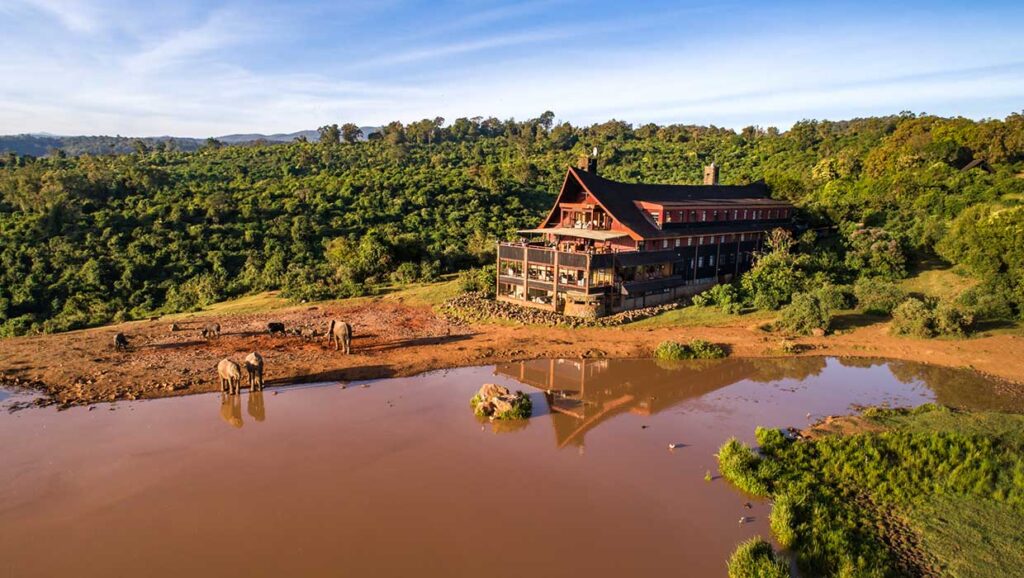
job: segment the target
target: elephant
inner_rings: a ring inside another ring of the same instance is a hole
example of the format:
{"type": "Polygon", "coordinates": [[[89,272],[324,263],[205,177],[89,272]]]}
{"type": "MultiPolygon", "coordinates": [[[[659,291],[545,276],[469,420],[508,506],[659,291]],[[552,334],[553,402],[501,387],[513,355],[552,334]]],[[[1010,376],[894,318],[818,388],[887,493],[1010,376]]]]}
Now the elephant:
{"type": "Polygon", "coordinates": [[[222,359],[217,366],[217,371],[221,387],[221,391],[230,394],[238,394],[240,391],[240,384],[242,379],[240,366],[235,362],[229,359],[222,359]]]}
{"type": "Polygon", "coordinates": [[[245,358],[244,364],[247,375],[248,384],[251,392],[257,389],[262,390],[264,386],[263,374],[264,364],[263,358],[259,353],[254,351],[245,358]]]}
{"type": "Polygon", "coordinates": [[[280,322],[267,322],[267,330],[268,334],[272,335],[279,334],[284,335],[286,334],[285,327],[284,323],[280,322]]]}
{"type": "Polygon", "coordinates": [[[124,333],[118,332],[114,337],[114,347],[115,351],[127,351],[128,345],[128,339],[124,333]]]}
{"type": "Polygon", "coordinates": [[[173,323],[170,325],[170,329],[171,333],[180,331],[181,329],[180,325],[177,323],[173,323]]]}
{"type": "Polygon", "coordinates": [[[339,349],[339,345],[346,355],[351,353],[351,341],[353,332],[351,325],[346,322],[332,319],[327,330],[328,344],[328,348],[333,343],[336,351],[339,349]]]}
{"type": "Polygon", "coordinates": [[[215,323],[208,323],[204,325],[201,331],[202,338],[208,339],[220,336],[221,332],[221,327],[219,323],[213,322],[215,323]]]}

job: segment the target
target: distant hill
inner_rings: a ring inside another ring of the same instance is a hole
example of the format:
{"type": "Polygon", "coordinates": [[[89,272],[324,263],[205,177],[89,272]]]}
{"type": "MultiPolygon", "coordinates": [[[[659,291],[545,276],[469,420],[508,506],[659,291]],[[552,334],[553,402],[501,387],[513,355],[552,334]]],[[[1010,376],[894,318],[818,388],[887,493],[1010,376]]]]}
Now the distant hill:
{"type": "MultiPolygon", "coordinates": [[[[0,135],[0,154],[15,153],[19,155],[30,155],[38,157],[48,156],[59,150],[70,156],[86,154],[100,155],[105,154],[124,154],[134,152],[137,141],[141,141],[150,149],[170,146],[173,150],[195,151],[205,144],[206,139],[164,136],[155,137],[95,136],[64,136],[45,133],[35,134],[0,135]]],[[[300,137],[304,137],[311,142],[317,142],[320,134],[315,130],[305,130],[292,133],[279,133],[267,135],[258,133],[226,135],[215,137],[220,142],[230,145],[244,145],[259,142],[281,143],[290,142],[300,137]]],[[[379,131],[379,127],[368,127],[361,127],[365,139],[369,134],[379,131]]]]}

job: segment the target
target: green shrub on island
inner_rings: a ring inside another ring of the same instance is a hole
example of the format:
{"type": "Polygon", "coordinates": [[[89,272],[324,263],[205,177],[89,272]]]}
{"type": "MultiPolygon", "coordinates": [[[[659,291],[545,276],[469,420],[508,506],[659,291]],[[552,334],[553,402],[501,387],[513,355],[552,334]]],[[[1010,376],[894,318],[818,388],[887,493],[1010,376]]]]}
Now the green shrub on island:
{"type": "Polygon", "coordinates": [[[720,448],[717,454],[719,469],[723,476],[740,489],[748,493],[761,496],[767,494],[769,488],[766,481],[757,473],[761,460],[754,450],[733,436],[720,448]]]}
{"type": "Polygon", "coordinates": [[[732,554],[727,565],[729,578],[790,578],[788,565],[776,555],[769,543],[761,537],[755,537],[741,544],[732,554]]]}
{"type": "Polygon", "coordinates": [[[853,291],[859,309],[865,313],[880,315],[888,315],[907,298],[906,292],[896,283],[879,278],[869,277],[863,277],[854,284],[853,291]]]}
{"type": "Polygon", "coordinates": [[[685,345],[674,341],[668,340],[661,342],[655,350],[655,358],[659,360],[672,361],[699,359],[718,359],[726,357],[727,353],[722,346],[700,339],[694,339],[685,345]]]}

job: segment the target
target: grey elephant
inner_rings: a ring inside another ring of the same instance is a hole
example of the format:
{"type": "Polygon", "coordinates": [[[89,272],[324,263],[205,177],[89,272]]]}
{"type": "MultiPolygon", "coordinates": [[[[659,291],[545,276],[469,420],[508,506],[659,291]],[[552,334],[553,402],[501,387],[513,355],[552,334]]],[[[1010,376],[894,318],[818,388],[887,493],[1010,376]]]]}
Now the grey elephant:
{"type": "Polygon", "coordinates": [[[263,358],[259,353],[254,351],[244,358],[244,364],[247,376],[248,385],[251,391],[255,391],[257,389],[262,390],[264,386],[263,374],[264,364],[263,358]]]}
{"type": "Polygon", "coordinates": [[[114,337],[114,347],[115,351],[127,351],[128,345],[128,338],[124,333],[118,332],[114,337]]]}
{"type": "Polygon", "coordinates": [[[202,328],[201,332],[202,338],[208,339],[220,336],[221,330],[220,323],[208,323],[202,328]]]}
{"type": "Polygon", "coordinates": [[[230,394],[238,394],[240,391],[241,378],[242,379],[240,366],[235,362],[229,359],[222,359],[217,366],[217,371],[221,387],[221,391],[230,394]]]}
{"type": "Polygon", "coordinates": [[[351,349],[352,329],[351,325],[346,322],[332,319],[327,330],[328,348],[333,343],[335,350],[342,349],[345,354],[351,354],[351,349]]]}

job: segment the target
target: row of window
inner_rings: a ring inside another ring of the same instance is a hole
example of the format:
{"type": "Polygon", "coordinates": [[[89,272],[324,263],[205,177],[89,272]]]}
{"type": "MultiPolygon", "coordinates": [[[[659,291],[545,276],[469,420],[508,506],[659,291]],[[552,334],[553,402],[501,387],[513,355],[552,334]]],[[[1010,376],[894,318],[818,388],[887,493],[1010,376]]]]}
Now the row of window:
{"type": "MultiPolygon", "coordinates": [[[[784,219],[789,217],[789,209],[781,208],[777,209],[728,209],[674,210],[665,211],[665,223],[706,222],[753,220],[769,219],[767,220],[784,219]]],[[[650,213],[655,222],[660,222],[660,213],[656,211],[650,213]]]]}
{"type": "MultiPolygon", "coordinates": [[[[679,237],[671,239],[662,239],[660,243],[657,241],[652,241],[650,247],[666,249],[675,247],[678,248],[683,246],[690,247],[696,245],[701,246],[737,242],[758,241],[763,238],[764,233],[758,232],[752,233],[732,234],[713,236],[685,237],[685,245],[683,242],[684,238],[679,237]]],[[[638,249],[643,249],[643,240],[638,243],[638,249]]]]}

